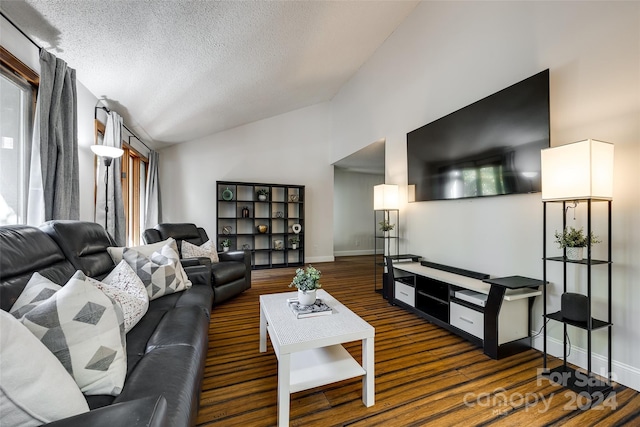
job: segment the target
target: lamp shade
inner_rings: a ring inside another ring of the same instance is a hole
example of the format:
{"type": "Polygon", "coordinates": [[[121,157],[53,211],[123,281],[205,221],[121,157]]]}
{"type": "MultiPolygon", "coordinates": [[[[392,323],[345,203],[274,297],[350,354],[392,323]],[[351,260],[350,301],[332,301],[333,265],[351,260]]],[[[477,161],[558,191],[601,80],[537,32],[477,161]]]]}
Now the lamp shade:
{"type": "Polygon", "coordinates": [[[382,184],[374,186],[374,210],[390,210],[399,208],[398,185],[388,184],[382,184]]]}
{"type": "Polygon", "coordinates": [[[104,145],[92,145],[90,148],[94,154],[101,157],[112,158],[118,158],[122,156],[124,152],[122,149],[116,147],[104,145]]]}
{"type": "Polygon", "coordinates": [[[541,150],[542,192],[542,201],[594,199],[612,200],[613,192],[613,144],[589,139],[587,140],[541,150]]]}

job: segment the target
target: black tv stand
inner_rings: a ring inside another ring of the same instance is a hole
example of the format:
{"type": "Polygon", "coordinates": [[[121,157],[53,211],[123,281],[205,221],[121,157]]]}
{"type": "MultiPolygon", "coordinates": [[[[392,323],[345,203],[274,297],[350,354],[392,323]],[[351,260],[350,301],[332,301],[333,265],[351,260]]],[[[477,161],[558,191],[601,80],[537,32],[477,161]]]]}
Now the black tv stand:
{"type": "Polygon", "coordinates": [[[387,258],[388,274],[386,279],[390,303],[404,308],[433,323],[459,335],[483,349],[485,354],[494,359],[502,358],[525,350],[531,347],[531,309],[535,297],[542,294],[538,287],[543,286],[543,281],[519,276],[514,276],[492,279],[486,274],[426,261],[395,263],[393,259],[387,258]]]}

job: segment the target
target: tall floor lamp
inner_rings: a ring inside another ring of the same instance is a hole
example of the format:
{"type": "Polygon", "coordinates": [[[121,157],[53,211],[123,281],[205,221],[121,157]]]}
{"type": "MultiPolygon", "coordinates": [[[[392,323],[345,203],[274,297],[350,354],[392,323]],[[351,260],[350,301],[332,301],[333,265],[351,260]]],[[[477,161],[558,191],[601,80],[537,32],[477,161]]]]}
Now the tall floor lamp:
{"type": "Polygon", "coordinates": [[[108,192],[109,172],[109,168],[114,158],[120,158],[125,152],[120,148],[104,145],[92,145],[90,148],[94,154],[102,158],[105,166],[105,229],[108,233],[107,223],[108,225],[108,192]]]}

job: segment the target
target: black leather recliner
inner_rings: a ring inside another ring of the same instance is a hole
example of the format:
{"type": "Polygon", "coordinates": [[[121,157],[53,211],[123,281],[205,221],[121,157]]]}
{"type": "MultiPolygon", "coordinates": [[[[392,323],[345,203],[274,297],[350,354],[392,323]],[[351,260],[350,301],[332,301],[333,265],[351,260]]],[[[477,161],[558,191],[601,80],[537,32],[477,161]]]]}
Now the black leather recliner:
{"type": "MultiPolygon", "coordinates": [[[[233,251],[229,252],[218,252],[220,263],[211,263],[212,282],[214,293],[214,305],[219,304],[243,292],[251,287],[251,256],[249,251],[233,251]]],[[[162,223],[144,231],[143,238],[147,244],[155,243],[173,237],[177,242],[181,257],[182,245],[183,240],[198,246],[206,243],[209,239],[205,230],[191,223],[162,223]]],[[[206,263],[208,259],[200,258],[198,259],[182,259],[181,263],[185,266],[195,263],[206,263]]]]}

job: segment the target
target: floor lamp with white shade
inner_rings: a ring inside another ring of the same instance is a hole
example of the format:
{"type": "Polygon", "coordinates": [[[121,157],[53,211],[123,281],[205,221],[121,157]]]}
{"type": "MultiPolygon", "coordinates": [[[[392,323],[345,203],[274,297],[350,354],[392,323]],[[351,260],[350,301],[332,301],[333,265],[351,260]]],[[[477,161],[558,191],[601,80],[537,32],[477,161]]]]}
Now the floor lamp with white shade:
{"type": "Polygon", "coordinates": [[[109,173],[109,169],[112,163],[113,159],[121,157],[125,152],[120,148],[104,145],[92,145],[90,148],[95,155],[102,158],[105,168],[105,221],[104,228],[108,231],[107,225],[108,223],[108,191],[109,173]]]}

